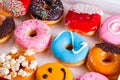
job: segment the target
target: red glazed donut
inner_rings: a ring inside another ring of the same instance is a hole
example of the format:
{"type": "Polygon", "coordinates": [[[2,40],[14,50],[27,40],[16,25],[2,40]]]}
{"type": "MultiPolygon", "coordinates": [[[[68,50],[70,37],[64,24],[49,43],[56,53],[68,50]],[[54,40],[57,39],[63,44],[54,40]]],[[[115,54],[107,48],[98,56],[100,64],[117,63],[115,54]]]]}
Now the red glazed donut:
{"type": "Polygon", "coordinates": [[[87,35],[93,35],[96,31],[97,30],[99,25],[101,21],[102,10],[94,6],[87,4],[78,3],[74,5],[73,5],[69,11],[68,12],[65,18],[65,21],[66,25],[70,30],[75,31],[82,34],[87,35]]]}

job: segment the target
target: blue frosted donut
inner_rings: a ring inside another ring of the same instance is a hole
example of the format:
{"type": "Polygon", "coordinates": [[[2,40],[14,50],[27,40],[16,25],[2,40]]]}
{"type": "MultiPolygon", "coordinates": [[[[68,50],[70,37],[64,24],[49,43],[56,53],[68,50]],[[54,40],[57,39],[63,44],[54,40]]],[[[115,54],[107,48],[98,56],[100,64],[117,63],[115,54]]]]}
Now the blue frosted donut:
{"type": "Polygon", "coordinates": [[[65,31],[61,33],[55,38],[54,39],[52,42],[51,46],[54,56],[55,57],[62,61],[66,63],[68,63],[72,64],[80,62],[84,60],[85,60],[86,57],[88,53],[89,49],[88,43],[86,41],[83,37],[76,33],[69,31],[65,31]]]}

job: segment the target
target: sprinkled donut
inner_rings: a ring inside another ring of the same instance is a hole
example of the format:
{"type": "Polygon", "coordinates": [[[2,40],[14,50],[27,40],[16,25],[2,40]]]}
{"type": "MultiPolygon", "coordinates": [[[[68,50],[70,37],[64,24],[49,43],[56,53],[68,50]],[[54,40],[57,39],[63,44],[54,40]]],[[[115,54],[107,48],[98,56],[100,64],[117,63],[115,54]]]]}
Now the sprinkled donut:
{"type": "Polygon", "coordinates": [[[14,34],[15,34],[15,37],[16,41],[22,48],[27,49],[33,49],[37,51],[38,52],[40,52],[46,49],[47,48],[48,48],[51,38],[51,31],[47,25],[41,21],[39,20],[28,20],[24,22],[23,23],[23,24],[17,27],[14,34]]]}
{"type": "Polygon", "coordinates": [[[2,7],[0,13],[1,15],[10,16],[19,17],[17,16],[22,16],[26,14],[26,10],[22,2],[18,0],[1,0],[0,3],[2,7]],[[10,14],[11,14],[12,15],[10,15],[10,14]]]}
{"type": "Polygon", "coordinates": [[[108,18],[107,18],[103,23],[100,29],[99,30],[99,35],[102,40],[109,43],[116,45],[120,45],[120,39],[119,41],[120,37],[120,16],[112,16],[108,18]]]}
{"type": "Polygon", "coordinates": [[[55,58],[59,59],[60,61],[61,62],[68,66],[77,66],[83,64],[88,53],[89,49],[88,43],[86,41],[83,37],[78,34],[75,33],[70,31],[65,31],[61,33],[52,41],[51,47],[55,58]]]}
{"type": "Polygon", "coordinates": [[[53,24],[61,20],[62,19],[63,11],[63,5],[61,1],[62,0],[32,0],[30,10],[32,17],[42,20],[46,22],[48,23],[46,24],[53,24]]]}

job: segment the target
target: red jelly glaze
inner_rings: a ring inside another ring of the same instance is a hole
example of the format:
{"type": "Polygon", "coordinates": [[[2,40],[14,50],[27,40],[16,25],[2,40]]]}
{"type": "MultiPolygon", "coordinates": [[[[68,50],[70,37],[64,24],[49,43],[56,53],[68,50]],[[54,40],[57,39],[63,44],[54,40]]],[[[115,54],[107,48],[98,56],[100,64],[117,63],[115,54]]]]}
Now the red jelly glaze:
{"type": "Polygon", "coordinates": [[[66,16],[65,18],[65,22],[67,26],[68,27],[74,31],[77,31],[84,34],[89,32],[92,31],[96,32],[96,30],[97,30],[99,25],[100,25],[101,20],[101,16],[98,14],[91,14],[91,15],[87,13],[81,13],[79,14],[72,11],[69,11],[66,16]]]}
{"type": "Polygon", "coordinates": [[[20,0],[23,4],[27,12],[29,9],[29,5],[30,7],[31,0],[20,0]]]}

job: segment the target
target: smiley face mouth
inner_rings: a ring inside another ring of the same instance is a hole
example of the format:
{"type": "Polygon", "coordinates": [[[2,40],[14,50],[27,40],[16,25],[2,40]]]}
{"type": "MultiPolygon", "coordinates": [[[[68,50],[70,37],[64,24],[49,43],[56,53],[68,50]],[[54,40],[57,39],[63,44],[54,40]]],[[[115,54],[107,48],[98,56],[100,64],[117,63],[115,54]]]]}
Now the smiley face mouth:
{"type": "Polygon", "coordinates": [[[64,75],[63,80],[66,80],[66,72],[64,68],[61,68],[61,72],[62,71],[64,75]]]}

